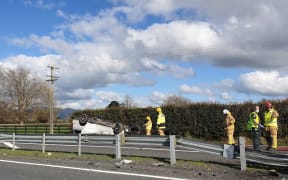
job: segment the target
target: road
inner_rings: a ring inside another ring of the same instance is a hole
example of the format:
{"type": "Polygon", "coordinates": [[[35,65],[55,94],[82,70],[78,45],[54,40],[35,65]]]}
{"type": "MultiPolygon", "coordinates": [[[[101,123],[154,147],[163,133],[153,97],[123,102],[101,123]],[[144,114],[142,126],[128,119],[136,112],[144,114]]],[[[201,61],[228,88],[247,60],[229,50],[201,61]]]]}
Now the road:
{"type": "MultiPolygon", "coordinates": [[[[216,153],[204,151],[199,151],[192,148],[190,149],[184,149],[177,146],[176,153],[177,160],[185,160],[202,161],[206,162],[211,161],[235,163],[239,163],[239,160],[236,159],[222,158],[222,155],[220,153],[216,153]]],[[[160,159],[158,158],[165,159],[170,159],[170,152],[169,147],[159,146],[127,146],[125,145],[121,147],[121,152],[122,156],[133,156],[150,157],[160,159]]],[[[107,145],[103,144],[93,145],[89,145],[89,143],[85,143],[87,144],[82,144],[81,149],[82,153],[103,154],[115,156],[115,149],[114,145],[107,145]]],[[[51,144],[50,145],[46,145],[45,150],[47,152],[59,151],[60,152],[73,152],[77,153],[78,149],[77,145],[51,144]]],[[[32,150],[37,150],[42,151],[42,145],[33,143],[18,143],[17,145],[22,149],[32,150]]],[[[0,143],[0,147],[4,147],[6,146],[0,143]]]]}
{"type": "MultiPolygon", "coordinates": [[[[140,168],[140,172],[136,167],[137,165],[134,164],[125,168],[119,168],[112,162],[109,167],[102,164],[106,162],[95,162],[83,164],[81,161],[76,163],[70,160],[68,161],[62,159],[58,161],[50,159],[35,160],[31,162],[31,159],[28,161],[24,159],[6,159],[2,154],[2,159],[0,159],[0,179],[20,179],[18,180],[35,179],[53,179],[70,180],[82,178],[83,179],[117,179],[119,180],[124,179],[128,180],[139,179],[172,179],[179,180],[182,178],[191,178],[191,172],[190,171],[184,176],[182,172],[177,171],[172,168],[168,174],[167,169],[163,171],[159,171],[159,168],[151,167],[151,161],[148,165],[150,169],[146,170],[140,168]]],[[[223,157],[216,151],[209,151],[205,150],[206,145],[201,149],[201,144],[198,144],[198,150],[194,148],[182,148],[177,145],[176,154],[177,159],[210,162],[216,162],[219,164],[234,164],[239,165],[240,163],[238,159],[221,158],[223,157]]],[[[163,146],[144,146],[140,145],[136,146],[129,146],[125,145],[121,147],[121,153],[124,158],[128,156],[142,156],[153,157],[156,159],[163,161],[169,160],[169,147],[163,146]]],[[[115,145],[99,144],[96,145],[87,141],[81,145],[81,151],[86,153],[101,154],[115,155],[115,145]]],[[[77,153],[79,149],[78,149],[77,145],[67,144],[47,144],[45,148],[46,152],[62,151],[67,152],[73,152],[77,153]]],[[[42,144],[32,143],[16,143],[22,149],[32,149],[42,151],[42,144]]],[[[272,160],[276,154],[272,156],[269,153],[266,157],[272,160]]],[[[253,152],[249,152],[247,157],[250,157],[253,152]]],[[[287,158],[284,156],[283,160],[286,163],[287,158]]],[[[3,147],[8,146],[3,143],[0,147],[3,146],[3,147]]],[[[210,146],[216,149],[219,146],[210,146]]],[[[263,155],[267,153],[262,152],[263,155]]]]}
{"type": "Polygon", "coordinates": [[[146,174],[126,172],[116,169],[106,170],[102,170],[94,167],[87,167],[87,165],[79,164],[76,167],[73,163],[66,161],[57,162],[49,161],[49,162],[41,160],[40,162],[33,162],[17,158],[19,160],[4,159],[0,159],[0,168],[1,180],[40,180],[38,179],[45,180],[77,180],[81,179],[90,180],[100,179],[111,180],[137,180],[141,179],[143,180],[160,179],[183,180],[182,178],[162,176],[146,174]]]}

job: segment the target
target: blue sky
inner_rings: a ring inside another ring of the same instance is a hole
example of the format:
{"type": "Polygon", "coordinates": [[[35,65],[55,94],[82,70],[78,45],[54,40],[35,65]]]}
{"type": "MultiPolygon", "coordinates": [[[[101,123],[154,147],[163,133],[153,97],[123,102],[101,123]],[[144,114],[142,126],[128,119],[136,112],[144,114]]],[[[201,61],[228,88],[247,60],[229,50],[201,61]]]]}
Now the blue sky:
{"type": "Polygon", "coordinates": [[[100,0],[71,1],[65,0],[54,1],[50,0],[7,0],[0,3],[0,21],[2,25],[0,31],[0,65],[6,68],[25,67],[45,80],[46,76],[49,72],[47,65],[57,65],[56,75],[60,77],[55,83],[57,106],[81,109],[104,108],[112,101],[124,102],[125,97],[129,96],[136,107],[160,106],[167,97],[173,95],[182,96],[194,102],[210,102],[225,103],[249,101],[258,101],[262,99],[277,99],[286,98],[288,91],[287,55],[288,51],[288,33],[287,11],[288,3],[284,0],[258,0],[252,1],[244,0],[240,1],[220,0],[213,1],[203,0],[100,0]]]}

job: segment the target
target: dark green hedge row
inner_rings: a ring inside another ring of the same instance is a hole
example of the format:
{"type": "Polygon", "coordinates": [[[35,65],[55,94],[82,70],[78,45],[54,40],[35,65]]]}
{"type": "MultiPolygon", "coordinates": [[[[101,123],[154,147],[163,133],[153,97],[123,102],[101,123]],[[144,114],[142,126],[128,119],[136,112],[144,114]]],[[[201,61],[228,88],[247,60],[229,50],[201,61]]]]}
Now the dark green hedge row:
{"type": "MultiPolygon", "coordinates": [[[[166,117],[167,129],[168,134],[175,134],[184,137],[193,137],[212,140],[220,140],[225,138],[223,109],[228,109],[236,119],[235,130],[235,136],[244,135],[246,133],[245,129],[249,114],[253,111],[256,104],[250,102],[246,102],[241,104],[228,104],[194,103],[188,106],[180,107],[164,106],[162,109],[166,117]]],[[[152,133],[157,135],[156,125],[157,113],[155,108],[137,108],[133,109],[117,108],[109,108],[111,109],[99,110],[90,110],[78,111],[73,114],[72,117],[80,116],[83,112],[91,116],[97,117],[114,122],[120,122],[127,125],[136,125],[141,128],[145,122],[145,116],[150,115],[153,122],[153,128],[152,133]]],[[[280,138],[288,136],[288,100],[277,101],[272,101],[274,108],[278,111],[280,116],[278,120],[278,124],[279,128],[278,133],[280,138]]],[[[260,107],[260,111],[259,115],[263,120],[264,106],[264,100],[258,104],[260,107]]]]}

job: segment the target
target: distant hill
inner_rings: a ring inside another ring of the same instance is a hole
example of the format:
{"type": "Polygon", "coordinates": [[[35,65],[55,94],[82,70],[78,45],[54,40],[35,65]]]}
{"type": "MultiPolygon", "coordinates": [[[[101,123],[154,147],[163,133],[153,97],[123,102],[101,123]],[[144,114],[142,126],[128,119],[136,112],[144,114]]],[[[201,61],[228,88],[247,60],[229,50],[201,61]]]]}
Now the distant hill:
{"type": "Polygon", "coordinates": [[[77,109],[67,108],[63,109],[60,109],[58,114],[57,115],[58,118],[65,120],[69,118],[76,110],[77,112],[77,109]]]}

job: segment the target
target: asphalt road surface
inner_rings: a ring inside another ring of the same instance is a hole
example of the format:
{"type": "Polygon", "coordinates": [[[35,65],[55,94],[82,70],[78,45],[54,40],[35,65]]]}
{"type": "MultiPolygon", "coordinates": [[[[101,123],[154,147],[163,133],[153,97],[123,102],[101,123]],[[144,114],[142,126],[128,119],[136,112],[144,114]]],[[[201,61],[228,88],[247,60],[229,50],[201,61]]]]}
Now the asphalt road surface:
{"type": "Polygon", "coordinates": [[[47,162],[33,162],[25,160],[5,159],[0,159],[0,179],[3,180],[57,180],[79,180],[83,179],[88,180],[97,180],[95,179],[104,180],[134,180],[139,179],[143,180],[160,179],[182,180],[182,178],[162,176],[137,173],[126,172],[122,172],[118,169],[107,170],[103,170],[95,168],[88,167],[80,164],[75,167],[75,164],[63,161],[61,162],[55,162],[51,161],[47,162]]]}

